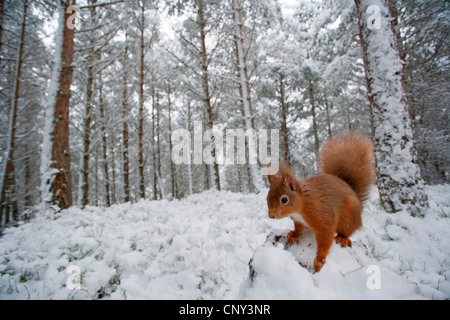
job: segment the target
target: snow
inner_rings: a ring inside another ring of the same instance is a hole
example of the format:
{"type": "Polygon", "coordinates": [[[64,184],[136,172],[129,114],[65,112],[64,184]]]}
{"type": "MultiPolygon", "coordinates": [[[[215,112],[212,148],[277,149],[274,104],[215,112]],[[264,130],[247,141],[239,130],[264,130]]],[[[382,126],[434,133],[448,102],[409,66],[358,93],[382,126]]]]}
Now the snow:
{"type": "Polygon", "coordinates": [[[272,220],[267,217],[266,191],[259,194],[242,194],[223,191],[207,191],[181,200],[167,201],[152,201],[142,200],[137,203],[116,205],[109,208],[87,207],[83,210],[74,207],[57,214],[54,219],[43,216],[15,228],[6,229],[0,240],[0,299],[280,299],[448,299],[450,295],[450,239],[448,234],[450,211],[450,185],[426,187],[431,206],[424,218],[412,217],[404,212],[389,214],[382,210],[375,189],[363,213],[363,228],[352,236],[353,248],[342,248],[334,243],[325,265],[319,273],[313,273],[311,269],[315,254],[314,234],[306,228],[298,244],[285,248],[283,237],[293,225],[290,219],[272,220]],[[249,264],[254,275],[250,277],[249,264]]]}

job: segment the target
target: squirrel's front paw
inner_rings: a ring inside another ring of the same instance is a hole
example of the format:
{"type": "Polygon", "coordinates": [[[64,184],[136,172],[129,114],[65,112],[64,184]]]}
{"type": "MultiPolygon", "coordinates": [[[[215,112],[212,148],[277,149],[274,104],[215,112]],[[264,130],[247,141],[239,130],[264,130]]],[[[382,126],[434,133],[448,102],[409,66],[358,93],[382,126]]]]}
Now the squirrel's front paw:
{"type": "Polygon", "coordinates": [[[295,241],[298,245],[299,242],[300,236],[302,234],[295,233],[295,230],[292,230],[288,232],[286,243],[290,245],[293,245],[295,241]]]}
{"type": "Polygon", "coordinates": [[[320,258],[316,257],[314,261],[314,266],[315,272],[319,272],[324,264],[325,264],[326,260],[325,258],[320,258]]]}

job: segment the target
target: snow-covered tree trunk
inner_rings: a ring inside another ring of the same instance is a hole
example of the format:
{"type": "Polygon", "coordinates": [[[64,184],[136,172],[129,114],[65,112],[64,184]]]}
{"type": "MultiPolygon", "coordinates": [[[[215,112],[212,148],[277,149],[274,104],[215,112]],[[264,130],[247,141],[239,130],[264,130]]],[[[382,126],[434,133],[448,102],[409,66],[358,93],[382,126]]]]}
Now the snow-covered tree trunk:
{"type": "Polygon", "coordinates": [[[422,208],[427,207],[427,198],[424,192],[424,185],[417,159],[417,152],[415,147],[411,121],[403,83],[403,65],[396,47],[394,35],[392,30],[388,8],[383,0],[355,0],[357,10],[361,44],[363,49],[363,54],[369,101],[371,107],[377,170],[377,183],[383,207],[390,213],[405,209],[413,215],[420,214],[422,208]]]}
{"type": "Polygon", "coordinates": [[[3,34],[3,30],[4,12],[4,0],[0,0],[0,65],[1,63],[1,54],[3,45],[2,38],[3,34]]]}
{"type": "Polygon", "coordinates": [[[129,202],[130,200],[129,170],[129,143],[128,120],[130,112],[128,108],[128,79],[127,75],[128,61],[128,31],[127,29],[125,37],[124,59],[123,66],[124,75],[123,82],[123,90],[122,113],[123,117],[122,142],[122,158],[123,180],[123,198],[124,202],[129,202]]]}
{"type": "Polygon", "coordinates": [[[284,161],[289,162],[289,144],[288,137],[287,118],[288,108],[287,104],[285,100],[284,79],[284,78],[280,73],[279,80],[279,92],[280,96],[281,128],[281,134],[283,139],[284,149],[284,161]]]}
{"type": "Polygon", "coordinates": [[[160,114],[159,95],[157,91],[156,96],[156,124],[157,154],[157,176],[159,188],[159,198],[161,199],[165,199],[165,193],[163,187],[163,185],[161,179],[162,174],[161,169],[161,151],[160,122],[160,114]]]}
{"type": "MultiPolygon", "coordinates": [[[[167,89],[168,109],[168,120],[169,146],[169,150],[172,150],[173,148],[172,136],[171,113],[172,106],[171,99],[171,89],[170,80],[167,85],[167,89]]],[[[171,180],[171,187],[172,199],[177,198],[177,193],[175,179],[175,165],[173,161],[170,162],[171,180]]]]}
{"type": "Polygon", "coordinates": [[[140,63],[139,96],[139,121],[138,142],[139,156],[138,160],[139,182],[139,198],[145,198],[145,191],[144,168],[144,147],[143,143],[144,125],[144,69],[145,47],[144,35],[145,25],[145,1],[143,1],[141,9],[141,19],[139,28],[140,36],[140,63]]]}
{"type": "MultiPolygon", "coordinates": [[[[89,204],[89,179],[91,144],[91,126],[93,110],[92,111],[93,101],[94,70],[96,49],[95,40],[96,11],[95,6],[89,8],[90,12],[89,18],[85,25],[89,30],[87,33],[89,49],[89,54],[86,60],[87,64],[86,75],[86,80],[83,121],[82,134],[82,163],[80,168],[79,193],[78,205],[82,208],[89,204]]],[[[92,0],[88,3],[91,5],[95,5],[97,1],[96,0],[92,0]]]]}
{"type": "MultiPolygon", "coordinates": [[[[209,84],[208,61],[208,56],[206,44],[206,21],[204,9],[204,5],[203,0],[199,0],[197,4],[198,4],[198,9],[197,13],[200,32],[202,66],[203,88],[204,100],[208,117],[208,127],[213,133],[214,122],[213,118],[213,114],[209,84]]],[[[212,150],[212,155],[215,160],[212,165],[214,170],[210,170],[210,179],[214,184],[216,189],[221,190],[219,169],[218,162],[216,156],[217,154],[215,146],[215,140],[213,135],[211,139],[214,146],[212,150]]]]}
{"type": "Polygon", "coordinates": [[[72,67],[74,43],[74,28],[69,28],[66,22],[74,13],[66,11],[68,7],[75,4],[74,0],[67,0],[65,1],[58,1],[59,21],[58,28],[56,34],[56,49],[51,84],[49,91],[47,108],[46,112],[41,161],[41,200],[45,210],[51,205],[55,206],[60,209],[65,209],[72,205],[71,183],[70,160],[69,137],[69,124],[70,86],[72,81],[73,65],[72,67]]]}
{"type": "Polygon", "coordinates": [[[152,76],[152,129],[151,134],[152,148],[152,152],[153,180],[153,199],[157,201],[158,193],[158,187],[157,168],[156,147],[155,148],[156,134],[156,98],[155,81],[153,73],[152,76]]]}
{"type": "MultiPolygon", "coordinates": [[[[189,196],[193,194],[193,190],[192,171],[192,167],[191,161],[188,161],[187,167],[188,181],[188,194],[189,196]]],[[[187,101],[187,115],[186,128],[188,132],[191,132],[191,110],[190,101],[187,101]]]]}
{"type": "Polygon", "coordinates": [[[233,0],[234,22],[235,33],[234,37],[236,48],[237,67],[239,75],[240,88],[240,92],[246,130],[247,134],[247,144],[249,152],[249,182],[251,191],[255,192],[259,192],[264,188],[264,184],[261,175],[258,171],[257,162],[257,146],[256,137],[251,133],[254,132],[254,127],[251,104],[250,89],[245,59],[244,41],[243,37],[241,8],[239,0],[233,0]]]}
{"type": "MultiPolygon", "coordinates": [[[[80,207],[83,208],[89,204],[89,171],[90,167],[89,163],[91,150],[90,151],[91,133],[92,107],[93,85],[94,77],[93,70],[93,66],[89,65],[86,73],[87,79],[85,91],[84,112],[83,118],[82,149],[82,161],[80,169],[79,204],[80,207]]],[[[90,65],[92,63],[92,59],[88,59],[90,65]]]]}
{"type": "Polygon", "coordinates": [[[309,80],[309,98],[311,106],[312,123],[312,127],[314,139],[314,148],[316,160],[317,168],[319,168],[319,142],[318,127],[317,120],[316,107],[316,103],[314,98],[315,96],[314,89],[314,85],[313,81],[309,80]]]}
{"type": "MultiPolygon", "coordinates": [[[[108,165],[107,154],[107,138],[106,129],[105,108],[103,100],[103,85],[100,80],[99,95],[99,106],[101,126],[102,145],[101,164],[103,171],[104,180],[103,181],[103,186],[105,201],[105,206],[109,207],[111,205],[110,192],[110,186],[108,165]]],[[[100,79],[102,78],[100,72],[100,79]]]]}
{"type": "Polygon", "coordinates": [[[116,171],[115,148],[116,143],[114,134],[110,134],[111,139],[110,143],[111,167],[111,184],[110,182],[111,190],[111,194],[110,192],[111,200],[111,204],[116,204],[117,202],[116,189],[116,171]]]}

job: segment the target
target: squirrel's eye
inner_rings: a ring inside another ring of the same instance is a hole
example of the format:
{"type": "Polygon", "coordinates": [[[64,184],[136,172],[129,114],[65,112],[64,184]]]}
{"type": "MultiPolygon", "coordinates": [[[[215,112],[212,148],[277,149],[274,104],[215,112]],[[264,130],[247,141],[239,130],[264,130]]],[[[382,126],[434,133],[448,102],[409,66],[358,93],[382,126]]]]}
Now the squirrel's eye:
{"type": "Polygon", "coordinates": [[[284,204],[288,203],[288,198],[285,196],[284,195],[281,199],[281,203],[284,204]]]}

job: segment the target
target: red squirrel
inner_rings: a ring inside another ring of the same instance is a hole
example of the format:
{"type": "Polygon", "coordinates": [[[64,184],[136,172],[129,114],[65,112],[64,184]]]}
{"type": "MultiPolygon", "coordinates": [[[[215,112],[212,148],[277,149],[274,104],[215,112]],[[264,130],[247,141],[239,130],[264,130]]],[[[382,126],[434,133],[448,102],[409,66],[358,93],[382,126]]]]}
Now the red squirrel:
{"type": "Polygon", "coordinates": [[[319,272],[325,263],[330,248],[334,240],[343,247],[351,247],[352,243],[349,238],[355,230],[362,226],[361,215],[363,204],[367,199],[369,191],[375,178],[373,143],[359,133],[350,132],[344,135],[338,135],[326,141],[319,153],[319,168],[322,173],[302,181],[296,179],[293,175],[290,168],[285,162],[280,165],[280,175],[273,174],[268,176],[270,188],[267,198],[269,217],[275,219],[290,217],[294,222],[295,229],[289,232],[287,236],[287,244],[298,243],[304,227],[309,227],[315,234],[317,245],[317,253],[314,262],[314,271],[319,272]]]}

